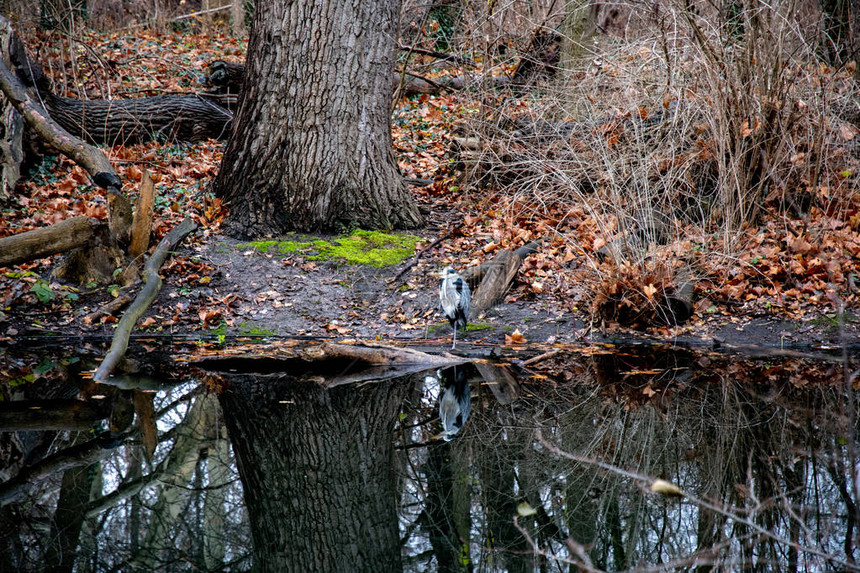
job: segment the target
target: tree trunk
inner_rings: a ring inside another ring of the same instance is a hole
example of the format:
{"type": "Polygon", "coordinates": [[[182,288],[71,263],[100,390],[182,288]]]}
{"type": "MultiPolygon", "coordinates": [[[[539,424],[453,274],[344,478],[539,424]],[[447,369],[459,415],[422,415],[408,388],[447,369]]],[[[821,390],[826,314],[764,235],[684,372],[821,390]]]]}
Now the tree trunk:
{"type": "Polygon", "coordinates": [[[355,226],[370,228],[413,227],[422,222],[417,206],[405,188],[393,158],[390,119],[392,93],[391,76],[395,58],[399,1],[383,0],[343,3],[327,0],[287,3],[265,0],[256,4],[244,81],[234,126],[215,185],[215,193],[232,207],[227,222],[228,231],[237,236],[269,236],[294,230],[313,231],[355,226]]]}
{"type": "Polygon", "coordinates": [[[300,382],[289,376],[228,375],[231,390],[219,395],[243,486],[254,544],[255,571],[334,571],[401,571],[401,547],[398,533],[396,471],[393,461],[393,427],[410,385],[394,379],[361,387],[350,385],[327,390],[312,382],[300,382]]]}

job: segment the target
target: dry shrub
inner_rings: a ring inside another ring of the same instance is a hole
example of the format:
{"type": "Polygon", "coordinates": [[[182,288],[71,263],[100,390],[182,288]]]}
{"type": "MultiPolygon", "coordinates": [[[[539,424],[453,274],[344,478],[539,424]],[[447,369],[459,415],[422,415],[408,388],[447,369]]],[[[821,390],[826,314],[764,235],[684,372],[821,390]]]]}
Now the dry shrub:
{"type": "Polygon", "coordinates": [[[811,16],[789,0],[775,5],[745,0],[724,12],[695,10],[669,3],[649,4],[647,25],[625,40],[609,39],[587,46],[589,54],[572,69],[564,69],[527,92],[483,92],[483,114],[469,127],[482,142],[477,184],[501,187],[521,211],[512,215],[564,220],[564,213],[583,211],[593,220],[596,236],[559,227],[556,231],[572,250],[583,253],[590,272],[595,312],[605,319],[633,325],[665,323],[658,302],[664,292],[671,295],[675,271],[693,277],[700,271],[687,256],[650,264],[660,246],[693,239],[714,256],[731,260],[744,229],[757,225],[763,215],[795,216],[816,201],[827,201],[831,210],[843,208],[851,194],[851,182],[838,175],[841,160],[826,162],[850,154],[839,132],[845,122],[832,111],[856,109],[856,89],[848,73],[837,74],[817,62],[814,47],[805,38],[811,16]],[[612,251],[611,264],[601,263],[600,247],[612,251]],[[659,290],[646,297],[649,284],[659,290]],[[846,101],[832,107],[834,98],[846,101]]]}
{"type": "Polygon", "coordinates": [[[599,282],[593,287],[592,306],[592,315],[605,324],[617,324],[637,329],[680,325],[689,318],[692,312],[691,283],[685,281],[687,276],[684,272],[678,273],[674,266],[679,266],[677,262],[669,262],[650,260],[634,266],[628,261],[618,264],[606,264],[599,282]]]}

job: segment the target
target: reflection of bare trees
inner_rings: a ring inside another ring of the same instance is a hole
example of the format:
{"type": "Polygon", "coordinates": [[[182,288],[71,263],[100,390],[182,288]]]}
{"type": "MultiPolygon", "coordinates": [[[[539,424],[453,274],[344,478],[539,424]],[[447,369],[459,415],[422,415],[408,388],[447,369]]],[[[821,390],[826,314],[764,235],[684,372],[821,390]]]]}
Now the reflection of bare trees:
{"type": "Polygon", "coordinates": [[[238,484],[217,398],[184,386],[167,388],[160,394],[142,392],[131,377],[124,381],[129,390],[74,379],[76,371],[63,374],[51,373],[54,387],[64,389],[65,395],[54,393],[51,400],[34,397],[0,405],[0,442],[5,480],[0,483],[0,571],[215,570],[242,563],[249,549],[247,526],[243,525],[238,484]],[[101,399],[85,402],[75,398],[83,387],[85,395],[99,395],[101,399]],[[48,415],[38,416],[41,408],[48,409],[48,415]]]}
{"type": "Polygon", "coordinates": [[[659,349],[655,352],[627,351],[563,360],[560,353],[544,360],[557,362],[537,376],[497,364],[459,365],[469,384],[469,415],[458,432],[443,434],[438,402],[443,390],[438,379],[421,375],[327,388],[279,374],[218,376],[219,397],[206,392],[213,384],[188,383],[156,392],[143,392],[133,378],[121,388],[51,381],[52,394],[16,396],[17,404],[0,403],[0,571],[219,570],[325,567],[340,556],[376,567],[382,560],[408,571],[496,571],[719,570],[764,571],[857,570],[858,507],[856,392],[833,382],[843,370],[799,360],[747,360],[659,349]],[[684,497],[668,497],[650,490],[655,477],[677,485],[684,497]],[[85,404],[76,397],[81,388],[103,398],[85,404]],[[234,450],[239,460],[243,483],[235,467],[234,450]],[[400,503],[400,530],[394,505],[400,503]]]}
{"type": "MultiPolygon", "coordinates": [[[[573,570],[786,570],[856,570],[858,520],[855,446],[858,429],[852,411],[857,395],[832,384],[835,368],[798,359],[785,361],[770,357],[767,362],[661,350],[653,352],[626,351],[561,363],[563,385],[548,384],[540,379],[516,390],[520,400],[502,403],[477,371],[472,373],[473,399],[470,421],[440,456],[409,447],[409,467],[424,466],[423,473],[411,472],[412,484],[434,501],[453,491],[452,474],[471,483],[469,561],[478,570],[531,570],[554,563],[568,563],[573,570]],[[666,497],[648,489],[657,477],[677,485],[686,495],[681,499],[666,497]],[[535,436],[538,427],[546,443],[535,436]]],[[[406,542],[420,548],[425,534],[437,565],[447,562],[428,525],[426,531],[410,526],[406,542]]],[[[434,427],[427,427],[425,438],[433,435],[434,427]]]]}

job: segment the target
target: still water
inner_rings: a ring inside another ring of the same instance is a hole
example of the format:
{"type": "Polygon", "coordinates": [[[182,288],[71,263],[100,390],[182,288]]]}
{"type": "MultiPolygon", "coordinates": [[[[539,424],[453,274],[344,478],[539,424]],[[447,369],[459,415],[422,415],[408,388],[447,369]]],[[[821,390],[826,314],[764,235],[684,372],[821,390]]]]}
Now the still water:
{"type": "Polygon", "coordinates": [[[858,571],[860,461],[856,391],[849,384],[859,364],[844,355],[751,357],[664,347],[592,348],[553,353],[533,362],[485,360],[394,377],[349,375],[358,365],[338,363],[315,369],[250,361],[241,366],[192,361],[193,350],[139,345],[138,374],[95,385],[89,376],[105,349],[77,342],[30,351],[17,344],[0,349],[0,571],[589,571],[858,571]]]}

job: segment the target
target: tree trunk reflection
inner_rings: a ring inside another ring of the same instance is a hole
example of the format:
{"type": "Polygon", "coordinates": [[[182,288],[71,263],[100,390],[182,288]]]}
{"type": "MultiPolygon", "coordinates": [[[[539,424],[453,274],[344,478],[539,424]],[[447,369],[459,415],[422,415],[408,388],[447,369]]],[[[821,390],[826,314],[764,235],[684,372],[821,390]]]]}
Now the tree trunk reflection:
{"type": "Polygon", "coordinates": [[[313,382],[302,382],[288,376],[230,376],[230,389],[220,396],[242,483],[253,536],[256,569],[260,571],[400,571],[400,545],[396,507],[397,496],[392,433],[402,399],[408,391],[408,384],[388,381],[357,387],[350,385],[327,390],[313,382]]]}

